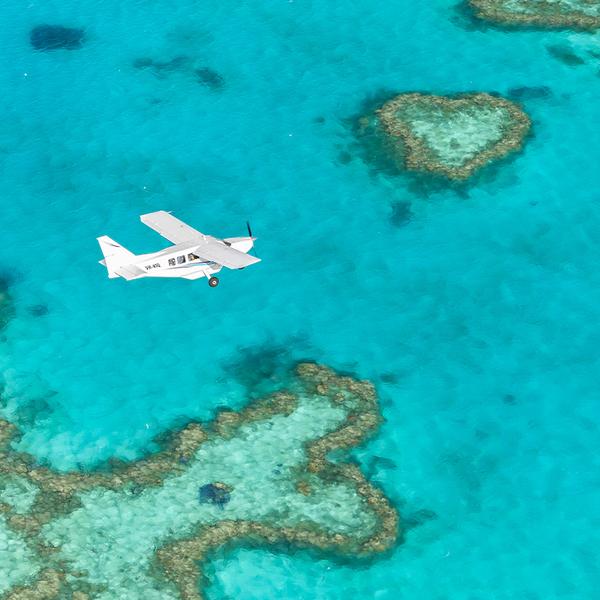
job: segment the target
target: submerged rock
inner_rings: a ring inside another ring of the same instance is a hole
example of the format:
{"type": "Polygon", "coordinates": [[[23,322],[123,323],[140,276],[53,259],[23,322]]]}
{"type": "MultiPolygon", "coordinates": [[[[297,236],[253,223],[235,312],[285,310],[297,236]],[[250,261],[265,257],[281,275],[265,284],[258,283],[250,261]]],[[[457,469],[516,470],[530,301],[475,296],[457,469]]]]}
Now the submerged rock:
{"type": "Polygon", "coordinates": [[[211,483],[200,486],[198,493],[199,502],[202,504],[208,503],[217,505],[222,507],[230,501],[230,496],[231,488],[225,484],[220,482],[214,482],[216,483],[211,483]]]}
{"type": "Polygon", "coordinates": [[[37,50],[46,51],[58,49],[65,49],[72,50],[81,48],[85,37],[85,33],[84,29],[67,27],[54,25],[41,25],[33,28],[30,33],[30,44],[37,50]]]}
{"type": "Polygon", "coordinates": [[[479,18],[498,23],[512,25],[523,25],[547,27],[565,27],[583,29],[592,29],[600,27],[600,3],[594,0],[469,0],[469,3],[479,18]]]}
{"type": "Polygon", "coordinates": [[[530,127],[530,119],[517,105],[505,99],[483,93],[466,94],[450,97],[413,93],[398,95],[384,104],[376,113],[382,127],[391,142],[391,149],[408,170],[433,173],[457,180],[467,179],[483,166],[520,148],[530,127]]]}

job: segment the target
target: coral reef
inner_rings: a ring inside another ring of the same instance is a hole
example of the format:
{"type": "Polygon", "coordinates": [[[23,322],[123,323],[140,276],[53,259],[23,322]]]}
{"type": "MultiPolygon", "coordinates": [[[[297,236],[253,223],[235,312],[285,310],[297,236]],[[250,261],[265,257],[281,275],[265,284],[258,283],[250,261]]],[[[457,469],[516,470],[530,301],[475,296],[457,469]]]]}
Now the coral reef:
{"type": "Polygon", "coordinates": [[[530,126],[530,119],[517,105],[505,99],[483,93],[474,93],[450,97],[413,93],[399,95],[385,103],[376,113],[382,127],[391,142],[391,149],[408,170],[435,173],[456,180],[468,179],[479,168],[520,148],[530,126]]]}
{"type": "Polygon", "coordinates": [[[131,463],[113,461],[109,467],[88,473],[60,473],[36,464],[32,457],[12,450],[11,442],[19,432],[14,426],[0,419],[0,538],[8,538],[9,560],[0,561],[0,592],[6,600],[70,598],[79,600],[121,597],[154,600],[200,600],[203,594],[198,584],[203,563],[214,549],[240,544],[265,545],[284,544],[361,557],[388,550],[398,538],[398,514],[381,491],[370,484],[356,465],[328,458],[329,452],[354,447],[375,431],[381,419],[373,387],[312,363],[299,364],[287,389],[256,401],[239,412],[221,411],[209,425],[194,423],[161,439],[162,451],[131,463]],[[21,566],[11,573],[15,560],[21,566]]]}
{"type": "Polygon", "coordinates": [[[542,27],[563,28],[592,29],[600,27],[600,3],[596,0],[469,0],[469,4],[479,18],[507,25],[525,25],[542,27]]]}
{"type": "Polygon", "coordinates": [[[72,50],[81,48],[85,38],[85,30],[78,28],[70,28],[62,26],[52,25],[41,25],[33,28],[30,33],[30,43],[36,50],[47,51],[59,49],[63,49],[72,50]]]}

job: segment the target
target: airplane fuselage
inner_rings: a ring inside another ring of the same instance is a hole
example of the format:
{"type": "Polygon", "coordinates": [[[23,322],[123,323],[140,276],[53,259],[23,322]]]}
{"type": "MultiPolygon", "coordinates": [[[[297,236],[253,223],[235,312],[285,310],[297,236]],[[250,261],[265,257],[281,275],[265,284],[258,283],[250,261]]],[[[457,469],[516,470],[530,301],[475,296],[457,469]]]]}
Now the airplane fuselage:
{"type": "Polygon", "coordinates": [[[190,278],[209,277],[221,270],[222,266],[212,261],[208,261],[201,258],[195,252],[200,245],[192,243],[181,243],[153,253],[138,255],[132,264],[145,272],[138,277],[179,277],[190,278]]]}

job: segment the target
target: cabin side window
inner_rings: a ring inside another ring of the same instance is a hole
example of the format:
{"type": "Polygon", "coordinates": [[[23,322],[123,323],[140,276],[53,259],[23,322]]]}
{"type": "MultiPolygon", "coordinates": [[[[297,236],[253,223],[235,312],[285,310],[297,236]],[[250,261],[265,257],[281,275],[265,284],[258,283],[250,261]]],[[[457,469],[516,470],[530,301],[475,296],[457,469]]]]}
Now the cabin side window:
{"type": "Polygon", "coordinates": [[[182,264],[186,262],[186,259],[184,255],[182,255],[177,257],[177,264],[182,264]]]}
{"type": "Polygon", "coordinates": [[[191,261],[199,259],[199,256],[196,255],[192,253],[188,254],[188,261],[191,261]]]}
{"type": "Polygon", "coordinates": [[[176,262],[177,261],[173,258],[169,258],[168,261],[168,265],[171,266],[175,266],[176,262]]]}

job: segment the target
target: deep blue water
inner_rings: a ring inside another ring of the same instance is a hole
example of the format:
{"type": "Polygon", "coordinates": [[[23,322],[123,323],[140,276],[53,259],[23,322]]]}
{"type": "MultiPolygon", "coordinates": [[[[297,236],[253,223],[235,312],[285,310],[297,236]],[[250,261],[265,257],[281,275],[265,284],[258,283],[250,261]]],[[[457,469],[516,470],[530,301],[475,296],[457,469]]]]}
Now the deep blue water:
{"type": "Polygon", "coordinates": [[[298,359],[309,358],[372,380],[380,392],[386,422],[377,438],[355,453],[374,481],[385,489],[410,527],[392,554],[361,568],[254,550],[237,550],[212,564],[210,599],[512,599],[593,598],[600,585],[597,552],[600,520],[598,348],[600,343],[600,253],[598,60],[586,51],[600,43],[595,34],[476,27],[450,0],[330,3],[314,0],[201,3],[188,0],[75,0],[17,1],[0,5],[0,192],[2,199],[0,270],[8,276],[17,311],[0,347],[6,415],[25,430],[20,446],[60,469],[91,466],[111,456],[133,458],[148,450],[151,437],[186,418],[209,418],[217,406],[239,407],[260,390],[257,366],[277,374],[298,359]],[[350,124],[373,98],[395,92],[507,91],[524,86],[548,88],[548,93],[522,101],[534,128],[523,152],[458,189],[390,173],[365,157],[350,124]],[[161,239],[137,221],[140,213],[167,209],[199,229],[218,236],[243,235],[248,218],[258,238],[256,250],[263,263],[239,273],[224,273],[216,291],[201,281],[107,280],[95,238],[105,233],[137,253],[160,249],[161,239]],[[29,44],[29,29],[44,22],[86,28],[86,42],[76,51],[35,52],[29,44]],[[556,44],[574,47],[586,64],[566,65],[546,50],[556,44]],[[212,89],[196,79],[193,68],[209,68],[223,77],[223,89],[212,89]],[[181,68],[141,69],[132,66],[141,57],[164,63],[184,55],[181,68]],[[47,315],[31,315],[36,305],[47,306],[47,315]]]}

